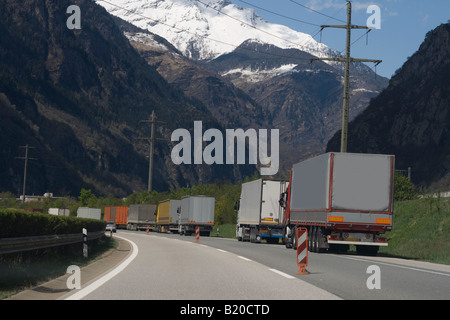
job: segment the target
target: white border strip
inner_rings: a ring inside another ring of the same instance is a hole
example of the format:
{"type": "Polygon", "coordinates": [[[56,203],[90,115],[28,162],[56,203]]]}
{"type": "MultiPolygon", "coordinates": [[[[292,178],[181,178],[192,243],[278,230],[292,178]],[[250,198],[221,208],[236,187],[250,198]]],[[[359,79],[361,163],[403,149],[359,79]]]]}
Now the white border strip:
{"type": "Polygon", "coordinates": [[[97,289],[105,283],[110,280],[122,271],[135,259],[138,254],[138,248],[136,244],[132,241],[128,239],[119,236],[115,236],[127,241],[132,245],[132,253],[119,265],[114,269],[92,283],[86,287],[80,290],[66,298],[63,300],[79,300],[83,298],[92,292],[97,289]]]}

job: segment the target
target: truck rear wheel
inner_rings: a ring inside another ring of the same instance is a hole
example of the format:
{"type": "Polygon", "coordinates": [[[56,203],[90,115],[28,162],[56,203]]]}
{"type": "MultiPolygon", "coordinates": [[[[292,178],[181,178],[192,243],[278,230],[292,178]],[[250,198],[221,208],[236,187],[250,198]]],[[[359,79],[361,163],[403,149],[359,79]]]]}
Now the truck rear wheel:
{"type": "Polygon", "coordinates": [[[283,241],[285,245],[286,248],[291,248],[292,244],[290,235],[288,233],[288,229],[287,226],[284,230],[284,234],[283,241]]]}
{"type": "Polygon", "coordinates": [[[292,231],[292,236],[291,234],[292,242],[292,249],[297,250],[297,227],[294,227],[292,231]]]}

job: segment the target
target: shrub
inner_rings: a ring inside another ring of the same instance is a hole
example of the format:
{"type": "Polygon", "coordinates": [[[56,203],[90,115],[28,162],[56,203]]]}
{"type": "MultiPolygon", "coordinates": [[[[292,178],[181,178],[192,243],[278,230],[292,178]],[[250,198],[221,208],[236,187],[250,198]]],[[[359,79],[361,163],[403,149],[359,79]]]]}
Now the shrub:
{"type": "Polygon", "coordinates": [[[17,237],[34,236],[60,234],[69,234],[81,232],[84,227],[91,232],[100,231],[105,230],[106,222],[98,220],[73,217],[57,216],[40,213],[33,213],[12,209],[0,209],[0,238],[17,237]]]}

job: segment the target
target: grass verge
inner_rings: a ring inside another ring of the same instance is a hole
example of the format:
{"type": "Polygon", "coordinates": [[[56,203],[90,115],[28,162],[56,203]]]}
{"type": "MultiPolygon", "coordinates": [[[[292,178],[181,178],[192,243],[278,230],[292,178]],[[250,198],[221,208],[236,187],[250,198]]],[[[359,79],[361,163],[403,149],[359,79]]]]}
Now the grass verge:
{"type": "Polygon", "coordinates": [[[450,264],[450,198],[430,197],[426,197],[421,199],[398,202],[395,203],[393,222],[393,230],[385,234],[389,241],[389,246],[380,249],[380,253],[405,258],[416,259],[435,263],[450,264]]]}

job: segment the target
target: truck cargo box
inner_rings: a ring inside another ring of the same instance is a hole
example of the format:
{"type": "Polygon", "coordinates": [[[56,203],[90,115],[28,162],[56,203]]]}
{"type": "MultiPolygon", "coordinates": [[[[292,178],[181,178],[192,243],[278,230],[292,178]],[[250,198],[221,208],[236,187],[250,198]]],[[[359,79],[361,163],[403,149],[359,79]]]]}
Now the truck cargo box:
{"type": "Polygon", "coordinates": [[[116,213],[116,208],[111,206],[105,206],[104,215],[104,220],[107,221],[115,221],[116,213]]]}
{"type": "Polygon", "coordinates": [[[127,225],[127,221],[129,208],[128,206],[116,206],[115,222],[117,227],[124,227],[127,225]]]}
{"type": "Polygon", "coordinates": [[[101,220],[101,209],[99,208],[93,208],[83,207],[79,207],[77,211],[77,217],[84,218],[88,218],[92,219],[101,220]]]}
{"type": "Polygon", "coordinates": [[[199,226],[204,234],[208,234],[212,228],[214,224],[215,206],[215,198],[211,197],[203,196],[186,196],[181,199],[181,206],[179,222],[179,232],[187,234],[193,233],[195,229],[195,226],[199,226]]]}
{"type": "Polygon", "coordinates": [[[256,225],[263,224],[278,225],[283,223],[283,211],[279,204],[280,194],[284,192],[286,188],[286,182],[261,179],[242,184],[240,201],[237,224],[256,225]]]}
{"type": "Polygon", "coordinates": [[[165,200],[160,202],[158,206],[157,215],[156,219],[157,227],[158,232],[178,231],[178,212],[181,205],[181,200],[175,200],[171,199],[169,200],[165,200]]]}
{"type": "Polygon", "coordinates": [[[129,207],[125,206],[107,206],[105,207],[104,216],[104,220],[106,221],[110,221],[115,222],[115,223],[118,228],[123,227],[127,225],[127,221],[128,211],[129,207]]]}
{"type": "Polygon", "coordinates": [[[135,230],[142,229],[146,228],[147,224],[152,230],[156,224],[156,205],[148,204],[141,204],[139,205],[131,205],[129,206],[127,222],[127,229],[135,230]]]}
{"type": "Polygon", "coordinates": [[[68,216],[70,215],[70,211],[69,209],[53,208],[49,208],[48,211],[49,214],[53,215],[64,216],[68,216]]]}
{"type": "Polygon", "coordinates": [[[242,184],[238,213],[236,229],[236,236],[240,242],[248,240],[252,242],[259,242],[264,238],[270,243],[278,243],[279,238],[284,236],[282,230],[283,226],[284,209],[280,206],[280,195],[286,191],[287,182],[280,181],[261,179],[242,184]]]}
{"type": "Polygon", "coordinates": [[[386,155],[339,153],[327,153],[320,156],[304,161],[293,166],[291,178],[289,200],[290,222],[297,222],[305,224],[335,226],[354,229],[357,225],[368,229],[383,226],[384,231],[390,229],[392,225],[393,195],[394,156],[386,155]]]}

